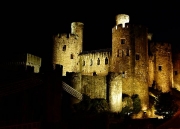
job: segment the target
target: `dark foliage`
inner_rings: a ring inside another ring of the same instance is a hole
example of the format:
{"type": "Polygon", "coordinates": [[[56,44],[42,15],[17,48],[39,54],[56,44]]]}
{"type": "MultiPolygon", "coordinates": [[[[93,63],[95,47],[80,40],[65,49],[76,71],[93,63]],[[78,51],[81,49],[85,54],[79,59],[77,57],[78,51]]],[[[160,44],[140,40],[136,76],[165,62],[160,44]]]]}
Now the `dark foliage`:
{"type": "Polygon", "coordinates": [[[90,112],[88,113],[100,113],[109,111],[109,106],[106,100],[104,99],[92,99],[88,96],[87,95],[83,95],[83,99],[80,103],[74,104],[74,108],[76,112],[81,112],[82,114],[82,112],[86,113],[90,112]]]}
{"type": "Polygon", "coordinates": [[[142,107],[141,106],[141,101],[138,95],[136,94],[135,94],[131,96],[131,98],[133,101],[133,113],[135,113],[136,114],[140,112],[142,107]]]}
{"type": "Polygon", "coordinates": [[[171,94],[169,93],[161,93],[158,97],[157,102],[156,100],[155,107],[156,111],[155,114],[163,116],[166,118],[169,118],[170,117],[177,111],[178,107],[173,98],[171,94]]]}

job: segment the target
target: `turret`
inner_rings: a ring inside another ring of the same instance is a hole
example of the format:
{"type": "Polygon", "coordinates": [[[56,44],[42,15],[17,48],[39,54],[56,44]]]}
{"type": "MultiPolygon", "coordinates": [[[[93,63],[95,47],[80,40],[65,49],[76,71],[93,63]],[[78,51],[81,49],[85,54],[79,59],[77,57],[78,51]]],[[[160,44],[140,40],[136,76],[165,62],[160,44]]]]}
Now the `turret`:
{"type": "Polygon", "coordinates": [[[122,24],[123,29],[125,27],[125,23],[129,23],[129,15],[124,14],[120,14],[116,16],[116,25],[122,24]]]}
{"type": "Polygon", "coordinates": [[[82,35],[83,34],[83,30],[84,24],[80,22],[72,22],[71,25],[71,33],[77,35],[82,35]]]}
{"type": "Polygon", "coordinates": [[[72,22],[71,25],[71,34],[74,34],[75,35],[77,40],[79,40],[78,44],[79,42],[79,48],[78,46],[79,51],[78,49],[79,52],[78,53],[82,52],[83,50],[83,32],[84,24],[80,22],[72,22]]]}

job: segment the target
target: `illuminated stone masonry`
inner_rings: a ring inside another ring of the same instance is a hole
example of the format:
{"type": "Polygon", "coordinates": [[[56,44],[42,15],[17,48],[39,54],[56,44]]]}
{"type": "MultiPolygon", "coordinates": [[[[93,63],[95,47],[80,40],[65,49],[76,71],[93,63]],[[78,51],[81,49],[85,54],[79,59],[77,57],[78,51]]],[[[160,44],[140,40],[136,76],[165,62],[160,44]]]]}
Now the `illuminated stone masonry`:
{"type": "Polygon", "coordinates": [[[39,57],[29,53],[26,53],[22,54],[15,54],[9,55],[11,56],[6,58],[8,59],[2,60],[2,62],[0,62],[0,67],[2,70],[0,71],[30,71],[35,73],[39,73],[40,71],[42,59],[39,57]]]}
{"type": "Polygon", "coordinates": [[[83,51],[83,28],[84,24],[80,22],[73,22],[71,25],[71,34],[59,34],[54,36],[53,57],[52,64],[59,64],[63,65],[63,76],[67,76],[66,73],[73,73],[71,77],[71,86],[79,92],[84,93],[88,95],[92,98],[104,98],[109,101],[110,107],[112,112],[120,112],[122,109],[122,94],[128,94],[130,97],[134,94],[138,94],[141,100],[142,110],[146,110],[149,104],[149,100],[148,87],[154,86],[157,89],[163,92],[169,92],[171,87],[175,86],[178,90],[180,86],[179,77],[180,67],[178,66],[179,62],[177,61],[175,66],[176,68],[173,75],[172,55],[171,50],[171,45],[167,43],[151,43],[152,34],[148,34],[148,30],[145,26],[132,24],[129,23],[130,19],[128,15],[124,14],[120,14],[116,16],[116,25],[112,29],[112,49],[107,49],[88,51],[83,51]],[[176,78],[174,78],[174,86],[173,83],[173,77],[176,73],[176,78]],[[151,52],[151,55],[147,54],[151,52]]]}

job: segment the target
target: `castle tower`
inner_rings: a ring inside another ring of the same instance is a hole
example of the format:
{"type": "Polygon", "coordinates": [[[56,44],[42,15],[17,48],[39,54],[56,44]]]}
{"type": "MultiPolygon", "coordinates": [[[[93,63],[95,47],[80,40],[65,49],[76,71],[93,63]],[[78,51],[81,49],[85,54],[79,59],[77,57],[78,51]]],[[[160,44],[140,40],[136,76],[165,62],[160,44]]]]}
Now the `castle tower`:
{"type": "Polygon", "coordinates": [[[116,16],[116,25],[122,24],[123,29],[124,28],[126,23],[129,23],[129,15],[124,14],[120,14],[116,16]]]}
{"type": "Polygon", "coordinates": [[[145,110],[148,108],[148,56],[148,43],[147,28],[143,26],[138,25],[134,25],[127,23],[129,22],[129,18],[127,15],[123,14],[124,15],[117,15],[116,18],[116,25],[112,30],[112,57],[111,70],[112,72],[121,73],[123,79],[122,80],[122,92],[129,95],[138,94],[141,100],[142,105],[142,109],[145,110]]]}
{"type": "Polygon", "coordinates": [[[83,44],[83,23],[79,22],[73,22],[71,25],[71,33],[69,34],[59,34],[53,37],[54,42],[53,43],[53,61],[52,59],[53,64],[59,64],[63,65],[63,76],[67,75],[66,74],[66,72],[79,72],[80,70],[80,64],[79,57],[78,55],[82,52],[83,44]]]}
{"type": "Polygon", "coordinates": [[[172,62],[171,45],[168,43],[152,43],[151,46],[151,50],[153,54],[154,58],[154,74],[155,88],[162,92],[169,92],[171,87],[172,87],[172,68],[173,70],[172,62]]]}
{"type": "Polygon", "coordinates": [[[180,90],[180,53],[176,54],[173,56],[173,82],[174,80],[173,84],[173,88],[176,88],[179,92],[180,90]]]}

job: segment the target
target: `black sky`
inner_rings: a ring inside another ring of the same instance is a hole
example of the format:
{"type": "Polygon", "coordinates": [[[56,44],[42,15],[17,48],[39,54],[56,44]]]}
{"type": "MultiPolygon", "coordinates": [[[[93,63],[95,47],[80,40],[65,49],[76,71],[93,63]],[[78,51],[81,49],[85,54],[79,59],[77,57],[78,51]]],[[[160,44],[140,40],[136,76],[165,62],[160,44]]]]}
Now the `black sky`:
{"type": "Polygon", "coordinates": [[[77,1],[71,2],[70,1],[64,2],[60,1],[58,2],[36,3],[32,3],[25,1],[24,3],[18,2],[2,4],[1,13],[1,41],[0,39],[2,45],[1,50],[10,51],[19,51],[30,52],[37,55],[44,57],[49,56],[50,49],[51,45],[51,38],[53,34],[61,33],[65,32],[66,33],[70,32],[70,26],[71,22],[75,21],[79,21],[84,23],[84,50],[87,50],[109,48],[111,47],[111,36],[112,28],[115,24],[115,15],[123,13],[130,15],[130,23],[141,24],[146,25],[150,32],[154,33],[154,37],[159,41],[163,41],[168,42],[173,44],[173,48],[179,49],[179,35],[180,25],[179,27],[180,19],[180,10],[178,2],[174,1],[161,2],[145,1],[144,3],[136,2],[131,2],[126,0],[126,2],[122,1],[116,2],[109,2],[99,3],[99,1],[95,2],[87,2],[87,1],[79,3],[77,1]]]}

